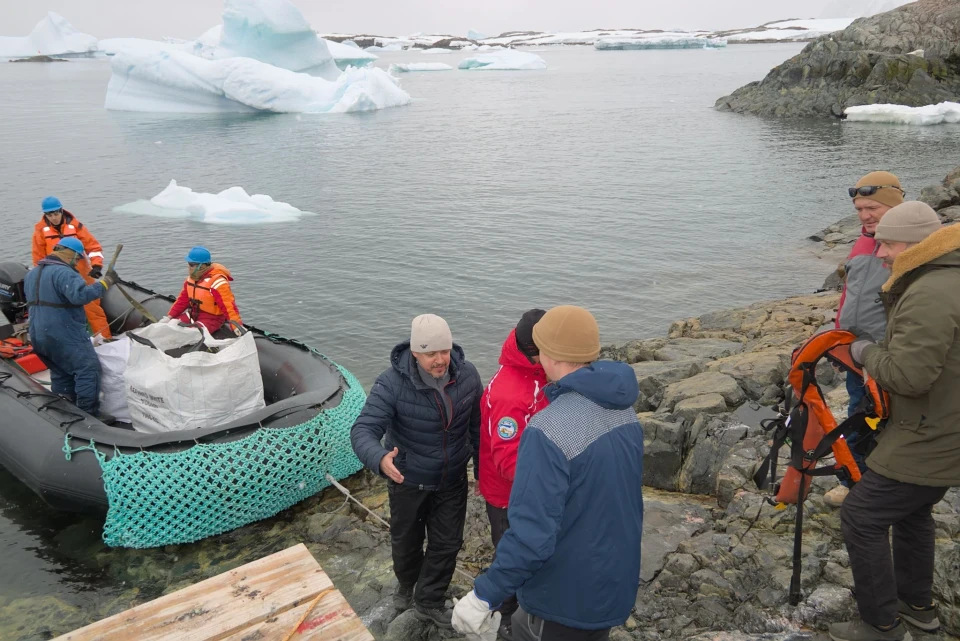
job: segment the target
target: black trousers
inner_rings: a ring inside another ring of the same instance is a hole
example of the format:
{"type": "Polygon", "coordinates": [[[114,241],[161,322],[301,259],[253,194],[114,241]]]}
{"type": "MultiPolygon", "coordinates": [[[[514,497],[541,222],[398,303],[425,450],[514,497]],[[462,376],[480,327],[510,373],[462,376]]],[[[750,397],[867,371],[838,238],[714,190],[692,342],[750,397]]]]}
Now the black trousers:
{"type": "MultiPolygon", "coordinates": [[[[486,510],[491,527],[491,538],[495,549],[507,529],[509,529],[508,512],[507,508],[498,508],[487,502],[486,505],[486,510]]],[[[510,616],[519,608],[518,603],[515,595],[505,600],[498,611],[502,613],[503,620],[510,616]]],[[[496,557],[496,550],[494,550],[494,560],[496,557]]]]}
{"type": "Polygon", "coordinates": [[[416,586],[414,600],[416,604],[429,608],[443,608],[446,594],[455,569],[457,556],[462,545],[468,491],[467,478],[465,473],[462,478],[439,490],[421,490],[415,487],[388,482],[391,517],[391,535],[394,572],[402,586],[416,586]],[[428,543],[424,552],[424,540],[428,543]]]}
{"type": "Polygon", "coordinates": [[[869,470],[844,499],[841,510],[842,533],[848,550],[854,579],[858,608],[863,621],[872,625],[887,625],[893,623],[898,615],[898,597],[911,605],[922,606],[932,604],[935,544],[935,524],[932,514],[933,506],[944,498],[947,488],[916,485],[892,480],[869,470]],[[893,527],[893,545],[892,558],[889,536],[893,527]]]}
{"type": "Polygon", "coordinates": [[[512,615],[512,633],[515,641],[606,641],[609,637],[610,628],[599,630],[583,630],[548,621],[526,612],[521,607],[512,615]]]}

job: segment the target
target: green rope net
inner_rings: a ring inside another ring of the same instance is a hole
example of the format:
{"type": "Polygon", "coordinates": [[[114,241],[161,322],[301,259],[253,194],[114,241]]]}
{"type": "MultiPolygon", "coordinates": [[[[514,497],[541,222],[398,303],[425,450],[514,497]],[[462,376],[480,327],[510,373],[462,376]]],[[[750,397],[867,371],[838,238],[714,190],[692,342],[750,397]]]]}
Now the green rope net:
{"type": "MultiPolygon", "coordinates": [[[[326,472],[340,481],[362,468],[350,445],[350,430],[367,397],[355,376],[338,366],[348,385],[337,407],[323,410],[313,419],[294,427],[261,429],[242,439],[233,442],[195,445],[184,451],[173,453],[140,452],[129,454],[116,453],[108,458],[97,452],[109,506],[103,533],[104,542],[113,547],[146,548],[191,542],[219,534],[273,515],[315,494],[330,485],[326,472]]],[[[71,453],[94,446],[65,448],[68,460],[71,453]]]]}

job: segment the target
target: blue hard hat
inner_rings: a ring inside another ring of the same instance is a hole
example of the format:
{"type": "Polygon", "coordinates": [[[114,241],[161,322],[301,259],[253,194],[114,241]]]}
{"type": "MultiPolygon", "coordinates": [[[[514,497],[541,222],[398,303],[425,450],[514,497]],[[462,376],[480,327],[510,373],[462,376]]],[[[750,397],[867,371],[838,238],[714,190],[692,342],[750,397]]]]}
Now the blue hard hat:
{"type": "Polygon", "coordinates": [[[57,198],[52,196],[47,196],[42,202],[42,209],[43,213],[47,213],[55,211],[62,209],[61,201],[57,198]]]}
{"type": "Polygon", "coordinates": [[[186,257],[186,261],[189,263],[193,263],[204,264],[212,262],[211,254],[207,248],[200,246],[194,246],[189,252],[186,257]]]}
{"type": "Polygon", "coordinates": [[[60,239],[56,247],[63,247],[74,251],[82,257],[85,256],[84,246],[80,240],[75,237],[66,237],[60,239]]]}

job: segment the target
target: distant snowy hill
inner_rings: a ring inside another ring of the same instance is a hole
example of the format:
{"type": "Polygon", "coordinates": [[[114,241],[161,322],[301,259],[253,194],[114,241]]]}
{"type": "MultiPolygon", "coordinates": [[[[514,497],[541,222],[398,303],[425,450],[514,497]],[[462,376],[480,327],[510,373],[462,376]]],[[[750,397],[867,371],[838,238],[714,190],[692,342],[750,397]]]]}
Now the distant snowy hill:
{"type": "Polygon", "coordinates": [[[913,0],[832,0],[825,8],[819,17],[824,19],[837,18],[852,18],[867,17],[886,12],[906,4],[913,0]]]}

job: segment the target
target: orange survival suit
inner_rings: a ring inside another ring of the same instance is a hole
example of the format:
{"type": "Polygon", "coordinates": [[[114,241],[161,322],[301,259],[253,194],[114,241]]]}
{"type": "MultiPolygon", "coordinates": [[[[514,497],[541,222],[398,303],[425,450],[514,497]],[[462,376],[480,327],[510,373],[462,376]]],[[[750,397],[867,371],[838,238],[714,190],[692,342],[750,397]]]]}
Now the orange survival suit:
{"type": "Polygon", "coordinates": [[[168,313],[171,318],[177,318],[183,322],[192,322],[204,325],[211,334],[217,331],[228,321],[243,324],[229,284],[233,279],[225,267],[217,263],[212,263],[207,270],[195,279],[192,275],[186,279],[180,295],[168,313]]]}

